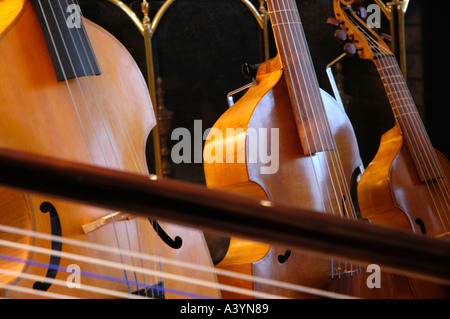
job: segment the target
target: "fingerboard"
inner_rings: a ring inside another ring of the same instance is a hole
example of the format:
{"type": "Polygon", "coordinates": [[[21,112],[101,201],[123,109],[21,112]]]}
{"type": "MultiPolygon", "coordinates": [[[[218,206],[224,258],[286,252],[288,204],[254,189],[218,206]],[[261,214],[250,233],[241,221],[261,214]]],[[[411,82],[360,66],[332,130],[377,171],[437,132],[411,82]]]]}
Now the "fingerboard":
{"type": "Polygon", "coordinates": [[[392,55],[381,55],[374,60],[383,83],[395,118],[400,127],[410,153],[418,172],[421,181],[427,181],[443,177],[443,173],[435,152],[413,99],[403,75],[394,56],[392,55]]]}
{"type": "Polygon", "coordinates": [[[54,67],[58,81],[63,81],[78,77],[96,75],[100,75],[100,69],[98,65],[88,37],[84,28],[79,7],[73,0],[54,0],[48,1],[36,0],[32,0],[39,22],[41,26],[54,67]]]}
{"type": "Polygon", "coordinates": [[[317,78],[310,54],[306,39],[295,0],[267,0],[268,8],[277,47],[281,59],[294,116],[303,150],[306,155],[329,150],[335,149],[335,143],[331,132],[323,103],[317,78]]]}

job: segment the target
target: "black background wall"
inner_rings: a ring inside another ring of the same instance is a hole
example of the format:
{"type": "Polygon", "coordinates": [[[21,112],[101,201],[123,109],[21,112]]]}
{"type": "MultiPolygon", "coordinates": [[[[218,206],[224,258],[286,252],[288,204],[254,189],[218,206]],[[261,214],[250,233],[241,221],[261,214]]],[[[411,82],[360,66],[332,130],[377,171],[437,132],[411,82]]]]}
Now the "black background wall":
{"type": "MultiPolygon", "coordinates": [[[[227,108],[226,94],[250,81],[242,76],[240,69],[243,62],[257,63],[261,61],[260,42],[260,29],[251,13],[240,0],[177,0],[165,14],[153,37],[154,57],[156,73],[162,80],[165,107],[173,112],[172,129],[183,127],[193,132],[194,120],[202,119],[203,130],[212,126],[217,119],[227,108]]],[[[448,157],[449,153],[447,115],[443,98],[448,81],[443,67],[445,50],[439,37],[443,35],[437,31],[443,23],[445,10],[437,10],[427,1],[411,0],[406,17],[408,84],[434,145],[448,157]]],[[[372,62],[353,57],[344,59],[338,78],[342,85],[342,98],[358,139],[361,154],[364,164],[368,165],[377,151],[381,135],[394,126],[394,120],[379,77],[372,62]]],[[[333,31],[325,23],[327,17],[333,16],[332,0],[297,0],[298,6],[320,85],[325,90],[332,93],[325,71],[325,66],[342,53],[342,45],[333,40],[333,31]]],[[[146,76],[145,53],[143,39],[135,27],[121,10],[105,0],[79,0],[84,16],[102,26],[116,36],[130,51],[146,76]]],[[[202,163],[170,164],[169,177],[196,183],[204,183],[202,163]]],[[[140,1],[122,1],[127,4],[141,17],[140,1]]],[[[151,17],[155,14],[164,1],[149,1],[151,5],[151,17]]],[[[388,21],[382,19],[382,31],[389,32],[388,21]]],[[[271,57],[275,56],[276,50],[271,36],[271,57]]],[[[169,141],[169,150],[179,141],[169,141]]],[[[255,7],[259,8],[259,0],[252,0],[255,7]]],[[[373,1],[365,1],[365,7],[373,1]]]]}

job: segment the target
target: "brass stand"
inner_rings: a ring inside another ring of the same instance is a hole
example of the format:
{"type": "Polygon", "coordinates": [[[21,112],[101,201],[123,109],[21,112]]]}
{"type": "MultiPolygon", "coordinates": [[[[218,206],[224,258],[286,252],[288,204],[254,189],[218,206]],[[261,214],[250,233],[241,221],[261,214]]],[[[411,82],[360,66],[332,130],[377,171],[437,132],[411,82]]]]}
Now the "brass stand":
{"type": "Polygon", "coordinates": [[[390,33],[392,37],[392,50],[396,57],[398,61],[405,79],[407,78],[406,63],[405,36],[405,31],[404,18],[409,4],[409,0],[395,0],[385,3],[380,0],[374,0],[380,7],[383,12],[387,18],[390,24],[390,33]]]}
{"type": "MultiPolygon", "coordinates": [[[[121,9],[124,13],[128,15],[144,38],[145,44],[147,65],[149,93],[151,98],[156,119],[156,124],[151,133],[153,138],[156,175],[160,177],[168,174],[169,170],[169,166],[167,156],[168,152],[166,143],[170,132],[170,128],[172,120],[172,112],[166,109],[162,103],[161,90],[157,88],[154,70],[152,44],[151,40],[162,18],[171,5],[176,1],[174,0],[166,0],[154,17],[152,22],[148,14],[150,4],[145,0],[143,0],[141,6],[144,17],[142,23],[130,7],[118,0],[107,0],[121,9]],[[160,93],[158,96],[158,89],[160,93]]],[[[249,0],[241,0],[241,2],[247,6],[257,21],[263,33],[263,40],[261,45],[263,58],[266,61],[269,57],[268,34],[267,26],[268,20],[268,15],[264,5],[265,0],[260,0],[260,11],[258,11],[249,0]]],[[[161,79],[157,82],[161,83],[161,79]]]]}
{"type": "Polygon", "coordinates": [[[156,120],[156,124],[153,128],[151,132],[153,138],[154,148],[155,170],[155,174],[159,177],[163,177],[162,160],[161,144],[160,131],[160,121],[156,97],[156,89],[154,69],[153,55],[152,44],[152,38],[153,32],[151,23],[148,15],[149,11],[149,3],[144,0],[141,5],[142,11],[144,14],[143,23],[144,33],[143,33],[146,51],[147,71],[149,91],[152,102],[153,107],[156,120]]]}

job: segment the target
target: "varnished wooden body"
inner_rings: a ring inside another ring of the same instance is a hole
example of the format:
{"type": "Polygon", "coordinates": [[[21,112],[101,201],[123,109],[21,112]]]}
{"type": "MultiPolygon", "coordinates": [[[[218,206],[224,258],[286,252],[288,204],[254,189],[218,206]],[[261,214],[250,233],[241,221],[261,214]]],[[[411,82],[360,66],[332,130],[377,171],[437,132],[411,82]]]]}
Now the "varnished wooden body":
{"type": "MultiPolygon", "coordinates": [[[[424,233],[435,236],[448,236],[445,226],[449,226],[448,221],[448,211],[444,211],[442,217],[435,211],[432,196],[443,196],[433,187],[427,187],[426,183],[420,181],[417,175],[417,171],[411,159],[411,155],[403,141],[403,137],[398,126],[395,127],[383,135],[378,152],[373,160],[364,173],[358,186],[358,195],[361,199],[360,206],[363,215],[377,223],[401,228],[418,233],[424,233]],[[421,229],[419,218],[424,224],[426,229],[421,229]]],[[[447,179],[450,172],[450,167],[447,159],[440,153],[436,151],[440,163],[447,179]]],[[[433,184],[443,182],[438,180],[429,182],[433,184]]]]}
{"type": "MultiPolygon", "coordinates": [[[[424,222],[427,231],[436,234],[443,234],[442,225],[433,215],[434,208],[426,184],[420,181],[419,176],[405,144],[399,127],[396,126],[382,136],[379,150],[373,160],[364,171],[358,184],[358,202],[360,206],[362,216],[374,223],[415,232],[419,234],[423,232],[420,223],[424,222]]],[[[389,272],[381,268],[381,288],[367,289],[365,282],[371,273],[362,272],[361,276],[342,278],[334,281],[333,290],[339,292],[364,298],[402,299],[409,298],[450,298],[450,291],[447,287],[409,277],[400,276],[389,272]]],[[[441,154],[436,152],[448,177],[449,168],[447,159],[441,154]]]]}
{"type": "MultiPolygon", "coordinates": [[[[429,236],[448,237],[450,226],[450,191],[448,183],[449,167],[448,160],[434,149],[427,133],[396,58],[382,38],[371,28],[367,26],[357,13],[352,9],[351,4],[338,0],[333,0],[334,12],[340,28],[352,36],[350,40],[358,47],[357,54],[363,59],[371,60],[376,66],[388,98],[396,123],[395,127],[383,135],[380,146],[375,158],[366,169],[358,185],[358,198],[362,215],[373,222],[429,236]]],[[[433,285],[404,277],[392,276],[395,288],[395,298],[448,298],[449,294],[447,287],[433,285]]]]}
{"type": "MultiPolygon", "coordinates": [[[[335,150],[318,153],[312,156],[304,155],[292,114],[292,110],[280,62],[277,57],[267,62],[260,67],[253,87],[215,123],[214,128],[220,129],[225,137],[227,128],[243,128],[245,132],[250,129],[271,128],[279,129],[279,170],[274,174],[260,174],[261,163],[248,163],[249,146],[247,139],[245,144],[239,144],[234,155],[235,160],[230,163],[204,163],[207,186],[242,193],[278,203],[285,203],[310,208],[327,213],[338,210],[334,205],[342,205],[342,202],[337,203],[325,195],[322,187],[328,187],[338,178],[332,171],[319,174],[321,167],[331,166],[334,160],[332,154],[335,150]],[[246,163],[237,163],[237,157],[243,151],[246,155],[246,163]]],[[[254,263],[252,267],[248,266],[247,270],[253,270],[253,275],[273,279],[277,279],[287,282],[301,284],[323,289],[328,289],[332,272],[330,260],[316,258],[297,252],[293,252],[286,263],[280,264],[277,260],[278,255],[285,253],[287,247],[272,247],[268,254],[264,256],[264,248],[258,256],[251,253],[255,250],[250,244],[250,249],[246,250],[245,246],[241,246],[240,256],[252,256],[252,258],[243,258],[239,261],[233,260],[234,264],[254,263]]],[[[328,95],[322,94],[327,115],[335,139],[346,181],[349,185],[354,171],[361,165],[358,148],[352,127],[344,111],[328,95]]],[[[261,285],[254,285],[257,291],[267,291],[295,298],[309,298],[313,296],[307,294],[268,287],[261,285]]],[[[205,149],[224,147],[227,139],[222,140],[216,139],[207,141],[205,149]]],[[[270,144],[270,138],[263,142],[270,144]]],[[[204,153],[205,158],[209,155],[204,153]]]]}
{"type": "MultiPolygon", "coordinates": [[[[432,196],[442,196],[435,188],[427,186],[419,177],[410,153],[405,143],[399,127],[395,127],[383,135],[378,152],[363,174],[358,185],[358,197],[362,215],[376,223],[403,229],[420,234],[442,237],[448,237],[448,233],[443,226],[448,219],[449,211],[444,211],[442,215],[435,211],[432,196]]],[[[441,286],[411,278],[392,276],[396,289],[395,295],[399,298],[450,298],[450,287],[441,286]]],[[[450,167],[447,159],[440,153],[436,151],[436,153],[446,178],[450,176],[450,167]]],[[[443,182],[434,180],[429,183],[438,183],[443,182]]]]}
{"type": "MultiPolygon", "coordinates": [[[[25,151],[67,160],[147,175],[145,148],[148,134],[156,122],[146,84],[136,64],[127,51],[107,32],[89,21],[83,20],[102,72],[99,76],[83,77],[61,82],[57,80],[44,38],[33,7],[28,1],[24,1],[24,6],[18,16],[0,36],[0,147],[25,151]]],[[[55,207],[59,217],[63,237],[120,249],[158,255],[169,258],[211,266],[211,261],[201,232],[165,223],[160,224],[172,237],[179,236],[183,239],[183,246],[179,249],[170,248],[157,236],[148,219],[138,218],[109,224],[87,234],[83,232],[82,225],[109,215],[110,211],[67,202],[61,200],[6,190],[2,190],[0,200],[0,224],[51,235],[49,216],[39,210],[41,203],[48,201],[55,207]]],[[[162,280],[165,286],[175,290],[166,293],[167,298],[191,297],[191,293],[214,297],[220,296],[218,289],[201,287],[160,276],[151,277],[127,271],[130,282],[130,287],[123,283],[82,276],[81,285],[90,285],[122,292],[132,291],[144,288],[142,284],[138,287],[134,284],[135,280],[152,286],[162,280]]],[[[0,275],[0,284],[10,284],[1,291],[3,297],[14,298],[45,298],[48,293],[66,294],[73,297],[99,298],[107,295],[52,284],[47,292],[31,293],[13,290],[17,287],[26,288],[33,292],[33,280],[22,279],[16,275],[0,275]]],[[[49,255],[1,247],[1,254],[20,258],[32,263],[1,261],[0,268],[45,277],[47,269],[35,263],[49,264],[49,255]]],[[[159,263],[144,261],[136,254],[134,258],[63,244],[63,252],[96,259],[145,267],[152,270],[160,270],[159,263]]],[[[107,267],[102,261],[93,263],[62,256],[56,279],[66,281],[71,273],[61,270],[71,264],[78,264],[81,271],[124,279],[124,270],[107,267]]],[[[162,270],[215,283],[214,274],[162,264],[162,270]]],[[[31,236],[14,236],[1,232],[0,237],[20,243],[26,243],[39,248],[51,248],[49,240],[35,239],[31,236]]],[[[43,184],[51,182],[42,179],[43,184]]]]}

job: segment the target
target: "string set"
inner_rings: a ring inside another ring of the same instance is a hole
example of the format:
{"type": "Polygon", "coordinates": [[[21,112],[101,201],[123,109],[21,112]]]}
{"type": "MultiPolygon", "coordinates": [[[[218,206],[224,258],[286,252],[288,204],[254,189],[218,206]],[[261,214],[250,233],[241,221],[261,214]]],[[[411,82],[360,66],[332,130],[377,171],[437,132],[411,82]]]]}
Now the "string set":
{"type": "MultiPolygon", "coordinates": [[[[149,241],[141,242],[139,218],[117,222],[114,213],[110,211],[113,231],[115,235],[115,247],[65,237],[61,237],[0,225],[0,232],[17,234],[48,241],[56,241],[69,245],[111,254],[118,256],[113,261],[65,251],[56,251],[35,245],[31,245],[0,239],[0,245],[37,254],[57,255],[66,260],[72,260],[90,264],[101,265],[105,268],[119,269],[123,271],[123,278],[92,272],[81,272],[83,277],[97,278],[99,282],[113,281],[126,285],[128,292],[124,292],[102,287],[98,285],[81,284],[80,288],[89,293],[104,295],[119,298],[143,298],[147,296],[131,294],[134,290],[139,291],[141,287],[154,286],[164,279],[188,283],[193,286],[201,286],[217,290],[230,291],[260,298],[284,298],[275,294],[270,294],[199,279],[173,272],[164,270],[163,265],[170,265],[182,269],[202,271],[215,275],[231,276],[240,279],[316,295],[327,298],[351,298],[350,296],[255,276],[249,276],[238,273],[196,264],[173,258],[163,257],[157,232],[151,231],[153,254],[144,253],[143,248],[149,241]],[[124,227],[128,243],[121,242],[118,234],[124,227]],[[134,275],[132,280],[128,274],[134,275]]],[[[290,43],[298,43],[299,47],[285,46],[284,41],[279,41],[278,46],[291,58],[299,62],[293,69],[284,69],[291,83],[298,83],[304,90],[295,90],[291,93],[298,106],[303,103],[309,107],[315,127],[309,120],[302,118],[302,111],[298,109],[305,136],[312,136],[312,140],[307,140],[308,146],[319,145],[330,159],[331,163],[321,161],[318,154],[309,153],[310,159],[314,172],[324,211],[331,209],[332,214],[357,220],[357,213],[351,201],[350,189],[345,175],[339,150],[337,149],[320,93],[306,42],[300,20],[295,20],[298,12],[294,1],[270,1],[270,13],[274,27],[287,39],[291,39],[290,43]],[[321,176],[330,175],[331,187],[320,185],[321,176]],[[307,134],[307,124],[310,131],[321,127],[326,128],[325,134],[307,134]],[[278,14],[286,14],[288,22],[278,14]]],[[[396,115],[396,119],[409,129],[404,132],[410,144],[417,146],[410,149],[418,163],[431,163],[420,167],[423,176],[439,176],[434,180],[426,180],[426,184],[432,197],[444,231],[448,233],[449,217],[449,187],[442,168],[431,146],[426,144],[429,140],[417,111],[406,109],[413,106],[411,97],[392,54],[369,35],[368,40],[379,55],[376,62],[380,72],[388,74],[386,89],[389,95],[394,96],[392,107],[399,110],[403,107],[405,112],[396,115]],[[422,138],[416,139],[407,133],[411,131],[415,132],[422,138]],[[402,106],[393,105],[404,101],[407,103],[402,106]],[[409,117],[412,121],[402,121],[409,117]],[[423,149],[425,153],[415,151],[423,149]],[[398,82],[393,79],[403,80],[398,82]]],[[[127,151],[132,155],[134,168],[123,167],[112,133],[95,93],[95,85],[91,84],[90,77],[86,76],[85,81],[77,78],[73,81],[65,80],[81,128],[94,165],[103,165],[108,168],[131,169],[148,176],[147,168],[142,164],[121,110],[107,73],[103,72],[102,77],[110,89],[109,93],[116,107],[107,111],[115,114],[119,119],[115,134],[120,134],[126,138],[127,151]],[[90,119],[88,123],[83,121],[73,91],[78,89],[81,95],[84,107],[90,119]],[[100,116],[102,128],[96,127],[89,99],[85,94],[91,95],[95,110],[100,116]],[[87,136],[87,126],[92,126],[98,149],[87,136]],[[111,162],[107,155],[109,148],[114,158],[111,162]],[[89,92],[85,93],[83,83],[87,84],[89,92]],[[100,151],[102,159],[95,155],[96,150],[100,151]]],[[[0,284],[0,288],[26,294],[41,295],[51,298],[74,298],[75,296],[54,292],[43,292],[13,284],[0,284]]],[[[18,271],[1,269],[0,275],[12,276],[31,281],[49,281],[48,278],[18,271]]],[[[32,267],[42,267],[38,262],[5,255],[1,255],[0,259],[6,260],[32,267]]],[[[190,298],[211,298],[205,295],[164,287],[167,292],[190,298]]],[[[58,279],[51,279],[52,285],[66,287],[68,282],[58,279]]],[[[58,266],[58,271],[71,273],[67,267],[58,266]]],[[[346,272],[353,274],[353,264],[349,272],[345,263],[346,272]]],[[[62,5],[58,1],[59,9],[64,12],[62,5]]],[[[56,21],[54,9],[51,5],[53,17],[56,21]]],[[[361,31],[367,35],[366,31],[355,24],[361,31]]],[[[76,32],[84,32],[85,28],[80,28],[76,32]]],[[[46,19],[44,11],[41,5],[42,13],[46,19]]],[[[99,60],[100,68],[104,70],[99,60]]],[[[54,43],[54,50],[58,51],[54,43]]],[[[332,274],[334,269],[332,260],[332,274]]]]}
{"type": "MultiPolygon", "coordinates": [[[[108,130],[108,126],[105,122],[105,116],[100,107],[96,97],[96,93],[89,76],[84,76],[88,87],[88,93],[84,90],[79,77],[75,76],[76,84],[74,88],[67,78],[61,60],[59,51],[53,39],[52,31],[50,29],[48,19],[53,19],[57,22],[55,9],[64,14],[65,10],[60,1],[56,1],[59,8],[54,8],[50,0],[48,0],[48,4],[51,9],[52,16],[47,17],[42,4],[43,1],[39,1],[39,8],[35,8],[36,10],[40,9],[45,21],[62,71],[64,75],[65,82],[73,103],[74,109],[77,115],[79,124],[83,132],[85,141],[91,155],[91,160],[93,165],[103,165],[108,168],[113,168],[124,169],[121,164],[112,136],[112,132],[108,130]],[[106,145],[104,145],[104,140],[100,136],[101,132],[95,123],[90,105],[87,100],[87,94],[91,97],[95,108],[100,116],[104,131],[106,131],[106,141],[112,151],[113,157],[115,162],[114,165],[108,162],[108,158],[106,154],[106,145]],[[77,88],[81,95],[83,105],[88,115],[89,123],[83,123],[79,108],[75,100],[73,90],[77,88]],[[95,150],[100,150],[103,163],[99,163],[94,154],[94,148],[88,138],[87,129],[87,124],[92,127],[98,146],[95,150]]],[[[142,175],[147,173],[140,163],[135,149],[127,130],[126,125],[118,125],[117,128],[122,130],[121,134],[127,142],[129,150],[127,151],[134,158],[135,170],[142,175]]],[[[110,89],[109,95],[112,99],[115,109],[108,109],[108,113],[115,112],[119,119],[123,119],[123,115],[118,107],[118,102],[116,98],[115,93],[111,88],[107,73],[102,66],[102,60],[97,60],[103,73],[101,78],[106,80],[107,85],[110,89]]],[[[109,211],[111,218],[117,246],[120,250],[121,245],[116,224],[112,211],[109,211]]],[[[70,36],[78,58],[81,59],[81,55],[76,44],[71,32],[70,36]]],[[[124,276],[126,280],[129,292],[131,292],[131,284],[126,271],[124,271],[124,276]]],[[[82,41],[82,47],[85,53],[89,50],[96,52],[94,47],[87,48],[82,41]]],[[[138,232],[136,237],[140,239],[139,228],[137,225],[138,219],[133,219],[136,224],[135,228],[138,232]]],[[[86,32],[86,28],[75,28],[78,35],[82,32],[86,32]]],[[[84,75],[88,75],[88,70],[86,70],[84,64],[81,63],[84,75]]],[[[68,46],[64,42],[64,49],[69,57],[68,46]]],[[[76,74],[73,62],[69,60],[74,74],[76,74]]],[[[156,237],[152,232],[153,236],[152,242],[156,245],[157,241],[156,237]]],[[[129,241],[131,236],[127,229],[126,233],[129,241]]],[[[158,276],[154,275],[154,282],[158,282],[158,276]]],[[[66,1],[66,8],[73,2],[66,1]]],[[[89,59],[89,65],[92,72],[92,64],[89,59]]],[[[122,254],[119,259],[123,260],[122,254]]],[[[60,34],[59,26],[56,22],[60,34]]],[[[155,266],[155,271],[159,268],[155,266]]]]}
{"type": "MultiPolygon", "coordinates": [[[[307,139],[307,143],[320,145],[322,149],[332,146],[325,156],[329,156],[331,160],[325,160],[325,168],[317,158],[317,154],[309,154],[317,185],[318,195],[324,193],[326,197],[322,199],[324,213],[330,210],[332,214],[357,220],[357,214],[351,199],[350,188],[346,179],[339,150],[336,146],[325,109],[314,70],[296,5],[294,1],[268,1],[270,14],[273,27],[279,30],[281,39],[276,39],[279,49],[286,57],[285,61],[293,62],[294,67],[290,68],[289,65],[283,65],[285,73],[291,83],[298,84],[298,88],[290,91],[291,99],[298,108],[304,100],[305,107],[309,107],[315,123],[315,127],[326,127],[325,135],[319,133],[316,141],[316,134],[312,134],[312,140],[307,139]],[[319,176],[330,176],[331,190],[320,184],[319,176]],[[326,198],[330,204],[330,208],[325,206],[326,198]],[[288,40],[283,41],[283,37],[288,40]],[[298,48],[295,44],[299,44],[298,48]]],[[[299,109],[302,128],[307,137],[306,127],[308,123],[312,132],[313,128],[310,121],[303,119],[302,113],[299,109]]],[[[347,270],[347,263],[345,263],[345,273],[353,274],[359,271],[359,265],[354,272],[352,264],[350,270],[347,270]]],[[[334,275],[334,261],[332,261],[332,271],[334,275]]],[[[341,269],[339,261],[338,269],[341,269]]]]}
{"type": "MultiPolygon", "coordinates": [[[[156,286],[165,279],[218,290],[230,291],[260,298],[284,298],[276,295],[220,284],[171,271],[165,270],[163,266],[169,265],[181,270],[200,270],[213,276],[218,274],[280,287],[329,298],[351,298],[349,296],[298,285],[226,271],[185,261],[180,259],[163,257],[159,239],[156,233],[149,226],[149,220],[138,218],[118,222],[114,212],[109,211],[113,236],[107,237],[107,246],[94,241],[97,230],[86,235],[87,241],[66,237],[61,237],[13,227],[0,225],[1,236],[0,245],[17,251],[24,250],[27,256],[47,255],[60,257],[64,262],[71,261],[94,265],[98,265],[98,271],[80,269],[82,280],[79,288],[65,288],[69,282],[59,279],[54,279],[29,273],[28,269],[41,267],[71,274],[69,267],[40,262],[30,259],[4,254],[0,256],[3,261],[24,266],[24,272],[5,268],[1,270],[0,277],[8,276],[16,278],[10,283],[1,283],[2,292],[14,291],[25,296],[40,296],[52,298],[73,298],[86,295],[77,293],[82,289],[88,294],[106,295],[118,298],[141,298],[147,296],[131,294],[135,289],[139,292],[140,287],[156,286]],[[50,282],[55,290],[44,292],[17,284],[20,279],[26,282],[50,282]],[[144,251],[149,241],[140,242],[142,225],[151,230],[152,245],[151,254],[144,251]],[[66,247],[80,247],[76,249],[57,251],[45,247],[44,241],[61,242],[66,247]],[[30,244],[4,239],[11,233],[30,238],[30,244]],[[111,289],[116,283],[127,286],[125,291],[111,289]],[[108,274],[109,269],[123,271],[123,277],[117,277],[117,271],[112,271],[113,275],[108,274]],[[101,259],[104,253],[115,255],[110,259],[101,259]],[[82,249],[92,251],[92,254],[78,254],[82,249]],[[119,240],[119,233],[125,233],[126,240],[119,240]],[[105,283],[104,287],[99,283],[105,283]]],[[[110,90],[106,93],[113,101],[111,108],[107,110],[108,114],[100,107],[102,102],[97,96],[96,83],[92,83],[90,76],[69,80],[64,73],[64,81],[88,150],[91,164],[112,168],[133,170],[148,176],[147,168],[142,164],[128,128],[123,120],[125,116],[119,107],[119,102],[100,58],[98,63],[102,73],[101,80],[105,81],[110,90]],[[113,138],[114,134],[125,136],[126,152],[132,155],[134,167],[122,167],[121,157],[113,138]],[[114,133],[107,124],[110,114],[119,119],[114,127],[114,133]],[[99,118],[102,125],[96,127],[95,118],[99,118]],[[88,132],[93,132],[94,139],[89,139],[88,132]]],[[[41,0],[35,7],[44,17],[46,27],[50,32],[49,21],[56,18],[56,10],[64,12],[65,7],[73,3],[67,0],[63,6],[59,1],[53,7],[51,0],[41,0]],[[51,14],[46,16],[42,3],[49,3],[51,14]]],[[[189,291],[184,291],[164,286],[164,291],[176,295],[191,298],[208,298],[208,296],[189,291]]],[[[54,38],[50,38],[63,73],[62,62],[54,38]]],[[[96,52],[95,42],[90,49],[83,44],[82,50],[96,52]]],[[[76,32],[90,32],[84,28],[77,28],[76,32]]],[[[80,59],[81,54],[75,44],[76,54],[80,59]]],[[[32,202],[32,195],[26,195],[28,202],[32,202]]],[[[82,63],[84,75],[89,74],[82,63]]],[[[70,42],[76,43],[72,33],[70,42]]],[[[68,51],[68,46],[64,42],[64,50],[68,51]]],[[[70,66],[76,75],[72,61],[70,66]]]]}
{"type": "MultiPolygon", "coordinates": [[[[293,290],[327,298],[354,298],[346,295],[299,285],[255,276],[251,276],[232,271],[208,267],[175,259],[161,257],[156,255],[151,255],[136,251],[125,251],[112,247],[84,241],[27,230],[4,225],[0,225],[0,232],[32,237],[50,241],[57,241],[67,245],[84,248],[101,253],[107,253],[121,255],[125,257],[134,257],[143,260],[153,261],[166,265],[171,265],[181,269],[201,271],[236,278],[242,280],[261,283],[270,286],[293,290]]],[[[0,246],[11,247],[37,253],[59,255],[70,260],[102,265],[117,269],[125,269],[129,271],[154,275],[154,270],[91,257],[84,255],[54,251],[48,249],[1,239],[0,246]]],[[[203,286],[237,293],[258,298],[280,299],[285,297],[274,294],[265,293],[228,285],[199,280],[188,276],[184,276],[171,272],[161,272],[162,277],[182,281],[195,286],[203,286]]],[[[107,285],[108,281],[122,282],[123,279],[96,273],[80,272],[81,280],[79,288],[72,288],[74,292],[79,289],[120,298],[134,298],[138,299],[146,297],[104,288],[100,285],[92,286],[84,284],[82,279],[88,276],[99,278],[107,285]]],[[[12,274],[21,278],[37,281],[49,281],[46,277],[0,269],[0,274],[12,274]]],[[[1,287],[22,291],[39,296],[44,295],[42,291],[5,284],[1,287]]],[[[172,289],[171,293],[184,297],[206,299],[211,297],[184,291],[176,291],[172,289]]],[[[16,262],[33,264],[33,266],[40,266],[35,263],[8,256],[1,255],[0,259],[14,260],[16,262]]],[[[55,297],[76,298],[70,295],[56,294],[45,292],[45,297],[53,298],[55,297]]],[[[53,279],[51,284],[66,287],[68,281],[53,279]]],[[[59,267],[63,272],[67,267],[59,267]]]]}
{"type": "Polygon", "coordinates": [[[444,233],[449,231],[450,192],[448,182],[442,167],[432,146],[421,119],[402,73],[394,56],[389,50],[378,42],[377,38],[362,26],[350,13],[346,15],[367,40],[374,55],[376,64],[385,86],[396,120],[400,125],[404,136],[410,146],[409,151],[417,164],[419,172],[423,177],[444,233]]]}

